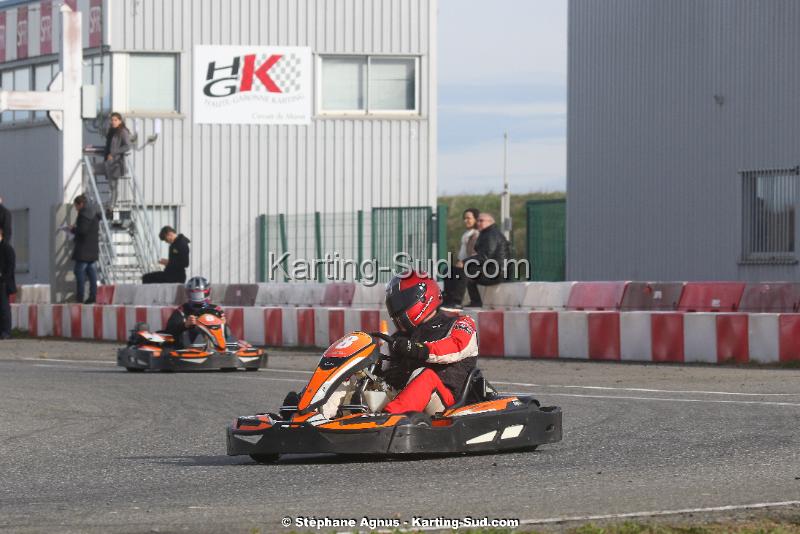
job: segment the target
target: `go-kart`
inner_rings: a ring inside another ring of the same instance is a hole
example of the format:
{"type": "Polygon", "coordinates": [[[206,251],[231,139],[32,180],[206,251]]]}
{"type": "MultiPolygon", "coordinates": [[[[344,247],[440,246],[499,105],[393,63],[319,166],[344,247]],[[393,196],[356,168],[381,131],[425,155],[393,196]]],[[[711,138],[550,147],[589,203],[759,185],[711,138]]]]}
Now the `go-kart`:
{"type": "Polygon", "coordinates": [[[391,358],[381,351],[381,340],[390,341],[388,336],[378,333],[353,332],[338,340],[324,352],[309,382],[299,395],[288,395],[286,403],[294,400],[296,405],[283,405],[277,413],[265,413],[237,418],[227,430],[227,455],[248,455],[261,464],[276,461],[281,454],[333,453],[347,455],[434,455],[477,452],[534,449],[541,444],[557,442],[562,439],[562,415],[559,407],[543,407],[532,397],[497,393],[476,367],[470,374],[462,391],[458,392],[455,404],[447,408],[434,395],[424,412],[397,414],[381,413],[382,408],[397,394],[382,377],[383,362],[391,358]]]}
{"type": "Polygon", "coordinates": [[[166,332],[150,332],[147,323],[137,323],[131,333],[126,347],[119,349],[117,355],[117,364],[129,371],[159,370],[174,371],[207,370],[211,369],[256,371],[267,364],[267,354],[262,350],[232,336],[223,316],[210,313],[205,313],[197,317],[197,325],[184,333],[179,341],[166,332]]]}

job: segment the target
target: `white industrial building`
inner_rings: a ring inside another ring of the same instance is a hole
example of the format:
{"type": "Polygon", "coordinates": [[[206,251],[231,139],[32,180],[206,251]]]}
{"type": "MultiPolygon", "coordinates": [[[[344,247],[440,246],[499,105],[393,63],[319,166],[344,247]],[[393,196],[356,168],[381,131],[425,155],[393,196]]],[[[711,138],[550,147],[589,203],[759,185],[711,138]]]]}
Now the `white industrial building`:
{"type": "MultiPolygon", "coordinates": [[[[155,228],[170,222],[193,241],[190,272],[225,282],[253,282],[258,276],[259,216],[369,213],[376,207],[434,207],[436,202],[436,0],[77,0],[76,7],[83,14],[84,84],[96,86],[100,117],[86,120],[83,144],[101,144],[105,118],[112,110],[121,112],[142,143],[156,132],[158,141],[134,153],[134,169],[155,228]]],[[[19,283],[51,283],[53,257],[64,256],[63,243],[53,237],[64,205],[70,202],[59,185],[59,132],[51,125],[45,112],[7,111],[0,116],[0,194],[14,214],[19,283]]],[[[0,84],[6,91],[46,90],[58,68],[61,1],[0,0],[0,84]]]]}

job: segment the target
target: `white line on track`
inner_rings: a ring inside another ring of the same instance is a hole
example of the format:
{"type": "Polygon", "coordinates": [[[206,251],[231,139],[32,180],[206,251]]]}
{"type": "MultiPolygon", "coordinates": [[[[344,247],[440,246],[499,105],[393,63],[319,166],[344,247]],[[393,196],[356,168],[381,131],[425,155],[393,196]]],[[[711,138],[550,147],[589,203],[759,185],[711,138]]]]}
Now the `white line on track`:
{"type": "Polygon", "coordinates": [[[738,505],[732,505],[713,507],[655,511],[647,511],[626,513],[597,515],[575,516],[569,516],[552,518],[523,520],[519,523],[528,525],[547,524],[566,522],[580,522],[601,520],[648,517],[685,514],[696,513],[704,513],[771,508],[776,507],[783,507],[800,505],[800,501],[785,501],[781,502],[761,503],[738,505]]]}
{"type": "Polygon", "coordinates": [[[645,393],[691,394],[730,396],[751,396],[756,397],[779,396],[800,396],[800,392],[794,393],[752,393],[730,392],[695,390],[671,390],[640,388],[609,387],[603,386],[556,385],[494,381],[490,382],[494,384],[527,387],[565,389],[580,389],[610,391],[625,391],[645,393]]]}
{"type": "Polygon", "coordinates": [[[299,379],[287,378],[255,376],[242,375],[237,373],[238,374],[232,375],[235,378],[240,378],[250,380],[275,381],[287,382],[302,383],[307,383],[307,380],[303,379],[299,379]]]}
{"type": "MultiPolygon", "coordinates": [[[[759,503],[740,505],[732,505],[702,508],[692,508],[672,510],[647,511],[613,514],[606,514],[579,516],[569,516],[538,519],[528,519],[520,520],[520,525],[538,525],[571,522],[583,522],[620,519],[641,518],[698,513],[708,513],[741,510],[748,510],[783,507],[800,505],[800,501],[782,501],[784,502],[759,503]]],[[[414,531],[440,531],[445,530],[440,527],[414,527],[414,531]]],[[[389,533],[395,531],[385,530],[376,530],[380,533],[389,533]]],[[[345,534],[344,531],[337,534],[345,534]]]]}
{"type": "MultiPolygon", "coordinates": [[[[672,398],[662,397],[619,396],[613,395],[595,395],[581,394],[559,393],[547,393],[537,396],[542,397],[553,397],[551,396],[563,397],[599,399],[618,400],[649,401],[713,404],[749,405],[772,406],[779,406],[800,407],[800,403],[768,401],[725,400],[699,399],[672,398]]],[[[518,395],[530,395],[530,392],[503,392],[518,395]]]]}
{"type": "MultiPolygon", "coordinates": [[[[46,363],[54,362],[63,363],[94,363],[112,365],[116,365],[116,361],[102,360],[69,360],[65,359],[43,358],[23,358],[22,361],[32,361],[46,363]]],[[[5,360],[8,361],[16,361],[14,360],[5,360]]]]}

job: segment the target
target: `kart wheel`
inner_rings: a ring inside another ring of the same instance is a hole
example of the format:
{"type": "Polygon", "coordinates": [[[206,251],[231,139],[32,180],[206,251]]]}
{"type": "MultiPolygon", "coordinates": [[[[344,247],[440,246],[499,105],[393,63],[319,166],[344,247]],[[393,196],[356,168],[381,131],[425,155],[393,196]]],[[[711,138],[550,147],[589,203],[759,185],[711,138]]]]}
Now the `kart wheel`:
{"type": "Polygon", "coordinates": [[[126,366],[126,371],[131,372],[143,372],[144,370],[143,368],[127,367],[126,366]]]}
{"type": "Polygon", "coordinates": [[[260,464],[271,464],[275,462],[279,459],[280,454],[250,454],[251,458],[255,461],[260,464]]]}

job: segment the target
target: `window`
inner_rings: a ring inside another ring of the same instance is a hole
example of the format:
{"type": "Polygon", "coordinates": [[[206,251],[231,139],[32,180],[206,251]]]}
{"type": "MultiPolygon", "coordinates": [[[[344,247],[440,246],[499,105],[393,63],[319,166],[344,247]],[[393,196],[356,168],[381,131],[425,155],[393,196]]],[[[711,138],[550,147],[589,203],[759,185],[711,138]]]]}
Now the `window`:
{"type": "Polygon", "coordinates": [[[12,220],[12,234],[11,243],[16,255],[16,273],[29,272],[29,209],[20,209],[18,210],[11,210],[12,220]]]}
{"type": "MultiPolygon", "coordinates": [[[[3,90],[10,91],[14,90],[13,77],[13,73],[10,71],[5,71],[0,74],[0,86],[3,90]]],[[[14,111],[6,111],[1,113],[0,114],[0,123],[9,123],[13,122],[14,111]]]]}
{"type": "Polygon", "coordinates": [[[321,113],[384,114],[391,113],[414,114],[418,113],[418,59],[414,57],[370,56],[327,56],[321,58],[319,107],[321,113]]]}
{"type": "MultiPolygon", "coordinates": [[[[13,71],[13,75],[14,91],[31,91],[31,68],[21,68],[13,71]]],[[[32,115],[30,111],[15,111],[13,121],[17,123],[29,121],[32,115]]]]}
{"type": "Polygon", "coordinates": [[[98,111],[102,113],[109,113],[111,110],[111,69],[110,58],[108,55],[84,57],[83,66],[83,83],[86,85],[93,85],[97,87],[98,101],[98,111]]]}
{"type": "Polygon", "coordinates": [[[365,95],[366,88],[365,79],[367,64],[366,58],[325,58],[322,63],[322,77],[323,81],[322,102],[322,109],[327,110],[352,111],[364,110],[366,102],[365,95]]]}
{"type": "MultiPolygon", "coordinates": [[[[0,86],[3,90],[10,91],[31,91],[31,75],[32,69],[28,67],[11,70],[4,71],[0,75],[0,86]]],[[[32,114],[30,111],[5,111],[0,116],[0,122],[7,123],[20,123],[30,121],[32,114]]]]}
{"type": "Polygon", "coordinates": [[[416,82],[415,67],[416,61],[411,58],[371,58],[369,69],[369,83],[370,109],[374,111],[393,110],[413,111],[416,107],[415,102],[416,82]]]}
{"type": "Polygon", "coordinates": [[[177,63],[175,55],[153,54],[131,54],[129,58],[128,73],[128,111],[134,113],[138,112],[151,113],[172,113],[177,112],[177,63]]]}
{"type": "MultiPolygon", "coordinates": [[[[50,84],[55,76],[59,71],[59,67],[57,63],[47,63],[49,64],[38,65],[34,67],[34,91],[41,92],[47,91],[50,84]]],[[[34,120],[47,119],[47,111],[34,111],[34,120]]]]}
{"type": "Polygon", "coordinates": [[[795,263],[796,208],[800,194],[800,168],[793,168],[742,172],[743,200],[743,244],[742,259],[744,263],[795,263]]]}

